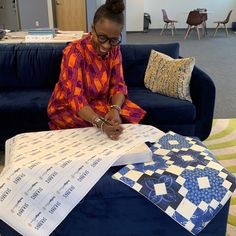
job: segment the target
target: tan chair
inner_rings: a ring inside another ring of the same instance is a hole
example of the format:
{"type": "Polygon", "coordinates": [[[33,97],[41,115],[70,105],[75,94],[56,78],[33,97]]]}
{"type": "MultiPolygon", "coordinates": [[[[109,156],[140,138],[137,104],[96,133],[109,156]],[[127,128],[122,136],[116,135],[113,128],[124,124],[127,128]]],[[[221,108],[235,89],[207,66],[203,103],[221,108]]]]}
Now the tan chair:
{"type": "Polygon", "coordinates": [[[197,31],[198,39],[200,40],[201,37],[200,36],[199,27],[202,27],[203,23],[203,18],[200,12],[196,10],[192,11],[190,11],[188,15],[186,23],[188,24],[188,26],[186,34],[184,38],[184,41],[189,35],[191,30],[195,28],[197,31]]]}
{"type": "Polygon", "coordinates": [[[174,35],[175,27],[174,23],[175,23],[179,22],[175,20],[170,20],[168,17],[166,12],[164,8],[163,10],[162,8],[163,20],[165,23],[163,28],[161,32],[160,33],[161,36],[166,28],[167,30],[170,23],[171,28],[172,36],[174,35]]]}
{"type": "Polygon", "coordinates": [[[227,37],[228,35],[227,24],[229,21],[232,11],[231,9],[227,16],[225,20],[221,21],[215,21],[214,23],[218,24],[217,25],[215,30],[214,35],[215,36],[217,32],[220,25],[223,25],[225,29],[226,35],[227,37]]]}

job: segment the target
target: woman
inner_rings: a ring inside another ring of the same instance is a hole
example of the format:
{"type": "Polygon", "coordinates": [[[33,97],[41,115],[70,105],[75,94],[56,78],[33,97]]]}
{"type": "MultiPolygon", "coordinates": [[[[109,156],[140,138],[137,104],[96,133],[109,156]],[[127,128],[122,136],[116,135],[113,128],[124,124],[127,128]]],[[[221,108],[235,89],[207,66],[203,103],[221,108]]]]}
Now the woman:
{"type": "Polygon", "coordinates": [[[59,129],[94,126],[100,128],[110,139],[117,140],[122,132],[121,122],[135,123],[139,123],[144,116],[146,112],[138,106],[127,99],[127,89],[123,77],[122,59],[120,50],[121,34],[124,23],[124,4],[122,0],[107,0],[105,4],[98,8],[95,14],[93,21],[92,30],[86,38],[72,42],[69,46],[64,49],[60,76],[59,80],[54,89],[48,105],[48,113],[50,120],[49,125],[51,129],[59,129]]]}

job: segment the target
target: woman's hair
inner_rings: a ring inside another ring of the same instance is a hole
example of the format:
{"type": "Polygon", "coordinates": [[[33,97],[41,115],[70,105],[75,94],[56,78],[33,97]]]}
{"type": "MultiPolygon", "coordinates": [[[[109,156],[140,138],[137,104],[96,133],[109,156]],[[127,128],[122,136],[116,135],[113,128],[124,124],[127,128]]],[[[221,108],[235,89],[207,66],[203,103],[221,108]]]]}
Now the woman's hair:
{"type": "Polygon", "coordinates": [[[106,0],[105,4],[101,5],[97,10],[94,16],[93,23],[94,25],[99,21],[102,19],[108,19],[116,22],[120,24],[124,25],[124,16],[123,12],[125,8],[125,6],[123,0],[106,0]]]}

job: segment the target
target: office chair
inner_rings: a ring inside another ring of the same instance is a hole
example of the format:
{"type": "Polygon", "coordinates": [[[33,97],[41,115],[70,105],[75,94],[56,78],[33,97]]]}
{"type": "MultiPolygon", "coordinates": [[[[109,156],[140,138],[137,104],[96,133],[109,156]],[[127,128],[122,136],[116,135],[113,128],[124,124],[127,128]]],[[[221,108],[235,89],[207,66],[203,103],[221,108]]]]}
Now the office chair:
{"type": "Polygon", "coordinates": [[[172,36],[174,35],[175,27],[174,23],[175,23],[179,22],[175,20],[170,20],[168,17],[166,12],[164,8],[163,10],[162,8],[163,20],[165,23],[163,28],[160,34],[161,36],[166,28],[167,30],[168,28],[169,23],[171,27],[172,36]]]}
{"type": "Polygon", "coordinates": [[[220,25],[223,25],[225,29],[226,35],[227,37],[228,35],[227,24],[229,21],[232,11],[231,9],[227,16],[225,20],[221,21],[215,21],[214,23],[218,24],[217,25],[213,36],[215,37],[216,34],[220,25]]]}
{"type": "Polygon", "coordinates": [[[203,18],[200,12],[196,10],[192,11],[190,11],[188,15],[186,23],[188,24],[188,26],[186,34],[184,38],[184,41],[189,35],[190,32],[194,27],[197,31],[198,38],[200,41],[200,37],[199,26],[202,26],[203,22],[203,18]]]}

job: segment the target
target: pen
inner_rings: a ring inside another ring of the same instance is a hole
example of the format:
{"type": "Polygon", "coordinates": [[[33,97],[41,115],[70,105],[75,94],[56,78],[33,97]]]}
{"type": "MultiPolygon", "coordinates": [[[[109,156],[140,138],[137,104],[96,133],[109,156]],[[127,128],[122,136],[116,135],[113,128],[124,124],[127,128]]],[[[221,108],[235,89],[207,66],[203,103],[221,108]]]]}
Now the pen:
{"type": "Polygon", "coordinates": [[[104,117],[100,117],[101,120],[107,125],[113,126],[112,125],[108,120],[107,121],[104,117]]]}

